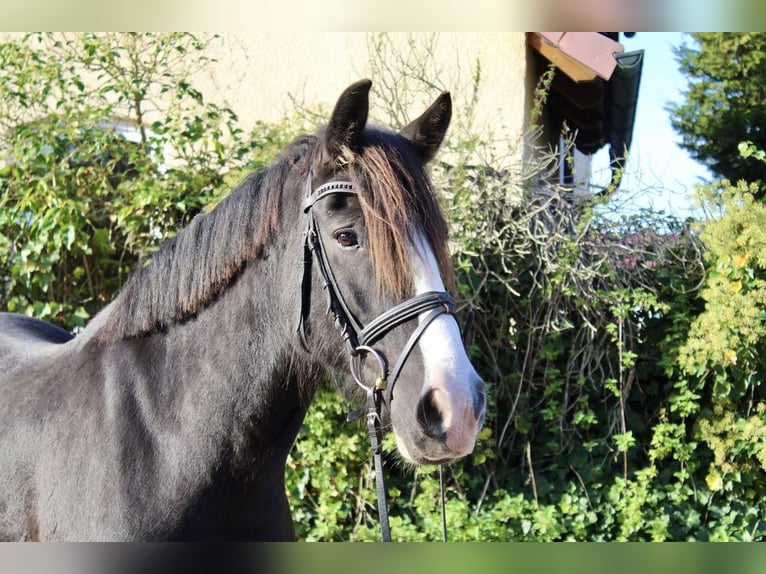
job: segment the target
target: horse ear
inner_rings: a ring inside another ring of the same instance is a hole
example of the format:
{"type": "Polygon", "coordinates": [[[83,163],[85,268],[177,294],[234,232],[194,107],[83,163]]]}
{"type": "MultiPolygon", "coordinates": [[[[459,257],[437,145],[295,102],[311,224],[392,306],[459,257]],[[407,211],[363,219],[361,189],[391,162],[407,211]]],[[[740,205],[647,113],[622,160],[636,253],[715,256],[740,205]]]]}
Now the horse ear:
{"type": "Polygon", "coordinates": [[[367,121],[369,105],[369,93],[372,83],[368,78],[350,85],[341,95],[336,104],[323,137],[324,150],[327,154],[327,160],[336,161],[342,157],[346,148],[356,150],[360,146],[362,133],[367,121]]]}
{"type": "Polygon", "coordinates": [[[419,117],[400,130],[399,134],[411,143],[415,151],[424,163],[431,161],[438,151],[450,122],[452,110],[451,97],[449,92],[443,92],[429,108],[419,117]]]}

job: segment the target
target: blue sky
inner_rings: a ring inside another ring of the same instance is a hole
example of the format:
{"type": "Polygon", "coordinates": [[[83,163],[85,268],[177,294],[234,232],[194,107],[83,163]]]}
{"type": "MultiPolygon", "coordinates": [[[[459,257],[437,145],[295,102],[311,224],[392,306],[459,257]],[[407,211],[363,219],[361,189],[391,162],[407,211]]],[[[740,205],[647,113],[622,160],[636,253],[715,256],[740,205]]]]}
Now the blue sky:
{"type": "MultiPolygon", "coordinates": [[[[683,100],[682,92],[686,89],[687,79],[679,70],[671,48],[683,44],[684,35],[680,33],[639,32],[632,38],[620,38],[626,52],[641,49],[645,51],[633,137],[627,169],[622,186],[622,198],[627,206],[651,207],[682,217],[689,214],[693,205],[692,195],[695,184],[712,179],[706,168],[691,158],[687,152],[678,146],[681,137],[671,127],[669,114],[665,109],[669,102],[679,102],[683,100]]],[[[607,180],[608,152],[603,148],[593,159],[593,180],[596,184],[607,180]]]]}

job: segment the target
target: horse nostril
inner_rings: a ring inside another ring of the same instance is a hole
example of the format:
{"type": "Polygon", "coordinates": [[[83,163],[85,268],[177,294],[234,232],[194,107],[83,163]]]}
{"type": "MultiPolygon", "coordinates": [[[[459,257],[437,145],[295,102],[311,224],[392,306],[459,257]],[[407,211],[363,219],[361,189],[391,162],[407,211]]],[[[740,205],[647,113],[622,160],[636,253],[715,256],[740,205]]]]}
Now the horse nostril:
{"type": "Polygon", "coordinates": [[[445,439],[445,432],[443,428],[443,419],[442,414],[436,402],[433,388],[422,397],[417,409],[417,419],[424,431],[426,435],[432,438],[441,439],[445,439]]]}

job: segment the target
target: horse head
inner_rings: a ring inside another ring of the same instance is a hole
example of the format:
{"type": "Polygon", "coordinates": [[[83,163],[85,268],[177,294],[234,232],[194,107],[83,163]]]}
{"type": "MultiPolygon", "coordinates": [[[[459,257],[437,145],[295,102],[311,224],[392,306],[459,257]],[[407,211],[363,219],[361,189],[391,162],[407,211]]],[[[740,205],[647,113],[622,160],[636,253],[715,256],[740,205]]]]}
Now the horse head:
{"type": "Polygon", "coordinates": [[[370,81],[364,80],[349,86],[340,97],[310,159],[305,190],[305,260],[300,331],[307,349],[330,348],[323,360],[336,366],[344,365],[349,386],[369,389],[378,384],[383,404],[382,415],[393,431],[400,454],[408,461],[420,464],[439,464],[471,453],[476,435],[482,424],[486,405],[482,382],[466,355],[450,294],[456,287],[447,244],[447,227],[425,169],[440,148],[451,118],[451,95],[443,92],[422,115],[397,132],[367,125],[370,81]],[[311,343],[320,323],[335,338],[332,346],[311,343]],[[328,320],[322,303],[315,303],[319,292],[327,296],[328,320]]]}

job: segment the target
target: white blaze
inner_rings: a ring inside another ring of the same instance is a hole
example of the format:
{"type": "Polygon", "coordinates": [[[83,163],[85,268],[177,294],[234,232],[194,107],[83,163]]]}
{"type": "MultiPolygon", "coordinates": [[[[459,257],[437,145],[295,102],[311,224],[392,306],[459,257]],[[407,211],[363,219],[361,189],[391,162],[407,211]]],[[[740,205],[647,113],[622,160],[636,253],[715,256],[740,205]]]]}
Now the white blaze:
{"type": "MultiPolygon", "coordinates": [[[[443,427],[447,433],[447,446],[457,455],[467,455],[473,448],[478,423],[474,416],[474,390],[470,387],[480,380],[466,354],[457,322],[453,316],[443,313],[425,329],[418,343],[424,361],[425,375],[423,386],[423,393],[431,392],[442,416],[443,427]]],[[[418,236],[413,254],[414,284],[416,295],[431,291],[446,291],[433,252],[422,236],[418,236]]],[[[418,317],[422,322],[429,312],[424,312],[418,317]]]]}
{"type": "MultiPolygon", "coordinates": [[[[453,316],[444,314],[435,319],[424,332],[418,343],[424,358],[426,374],[426,380],[440,371],[452,372],[454,379],[465,380],[473,368],[465,352],[457,323],[453,316]]],[[[433,251],[424,239],[418,236],[413,260],[415,296],[431,291],[446,291],[443,283],[433,251]]],[[[418,318],[420,322],[428,315],[428,311],[421,314],[418,318]]]]}

